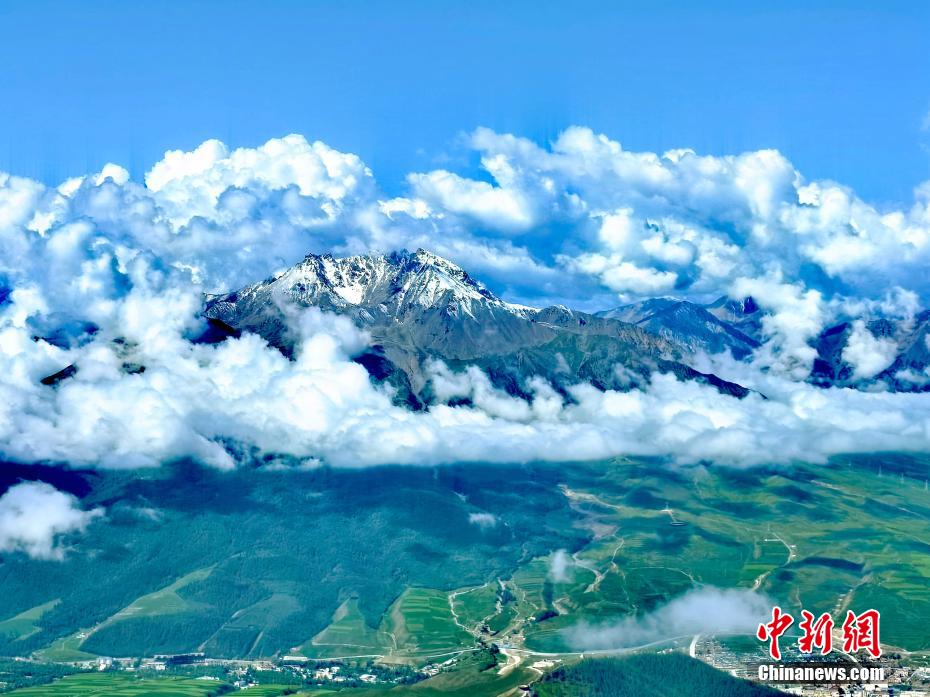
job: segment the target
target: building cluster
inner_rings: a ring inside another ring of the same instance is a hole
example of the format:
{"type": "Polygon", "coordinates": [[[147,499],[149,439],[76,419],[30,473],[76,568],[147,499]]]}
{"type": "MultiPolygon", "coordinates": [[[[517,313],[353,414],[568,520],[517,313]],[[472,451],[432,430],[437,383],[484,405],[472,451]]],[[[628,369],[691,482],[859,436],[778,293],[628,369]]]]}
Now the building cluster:
{"type": "MultiPolygon", "coordinates": [[[[900,694],[909,697],[930,697],[930,668],[915,668],[903,666],[900,655],[889,653],[868,662],[883,669],[884,681],[877,683],[820,684],[764,683],[786,693],[803,697],[893,697],[900,694]]],[[[694,656],[714,667],[744,679],[757,680],[756,668],[761,663],[770,663],[771,659],[762,650],[757,656],[738,652],[711,637],[702,637],[694,648],[694,656]]],[[[782,660],[786,663],[801,660],[803,656],[789,648],[782,660]]],[[[845,661],[844,657],[837,656],[832,660],[845,661]]]]}
{"type": "Polygon", "coordinates": [[[456,659],[451,658],[439,663],[434,663],[426,665],[419,669],[419,672],[426,677],[431,677],[450,669],[456,664],[456,659]]]}

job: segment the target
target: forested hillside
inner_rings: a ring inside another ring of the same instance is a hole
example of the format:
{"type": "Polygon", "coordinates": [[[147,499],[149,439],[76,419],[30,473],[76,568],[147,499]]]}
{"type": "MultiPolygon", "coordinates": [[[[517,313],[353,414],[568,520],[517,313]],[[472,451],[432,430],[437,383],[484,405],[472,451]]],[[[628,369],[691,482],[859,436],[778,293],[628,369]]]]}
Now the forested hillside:
{"type": "Polygon", "coordinates": [[[777,690],[736,678],[680,653],[666,654],[643,654],[620,659],[615,658],[586,660],[572,666],[561,667],[552,672],[537,685],[535,691],[536,697],[689,697],[774,697],[785,694],[777,690]]]}

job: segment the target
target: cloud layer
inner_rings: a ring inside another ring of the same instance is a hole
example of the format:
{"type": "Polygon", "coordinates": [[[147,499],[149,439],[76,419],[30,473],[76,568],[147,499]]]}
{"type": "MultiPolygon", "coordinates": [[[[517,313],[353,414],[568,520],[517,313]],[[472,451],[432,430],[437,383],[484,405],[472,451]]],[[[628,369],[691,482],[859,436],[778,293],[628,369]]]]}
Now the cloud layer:
{"type": "Polygon", "coordinates": [[[643,616],[637,617],[631,616],[614,623],[597,625],[582,623],[566,631],[566,637],[570,646],[581,651],[621,649],[647,645],[651,643],[700,634],[724,635],[733,634],[750,634],[771,610],[772,602],[754,591],[730,589],[726,590],[707,587],[692,590],[643,616]]]}
{"type": "MultiPolygon", "coordinates": [[[[187,457],[224,469],[256,456],[276,466],[325,462],[339,466],[466,461],[580,460],[632,454],[744,464],[823,459],[837,453],[892,449],[926,451],[930,445],[930,400],[925,396],[815,388],[803,382],[815,354],[809,343],[831,320],[848,312],[910,318],[927,296],[930,184],[919,187],[909,208],[880,211],[837,183],[806,181],[779,152],[765,151],[713,158],[682,150],[661,154],[627,152],[617,142],[582,128],[570,128],[546,148],[525,139],[480,129],[465,140],[480,156],[483,175],[437,171],[411,174],[404,196],[387,197],[360,158],[293,135],[237,151],[211,140],[191,152],[171,151],[137,184],[117,165],[53,188],[0,173],[0,454],[10,459],[131,468],[187,457]],[[752,295],[765,310],[764,343],[747,365],[716,357],[706,359],[715,373],[765,393],[738,401],[703,386],[657,375],[645,391],[603,393],[579,384],[567,401],[540,380],[526,402],[501,393],[476,369],[455,374],[437,363],[433,377],[437,394],[470,399],[471,407],[439,405],[422,414],[399,408],[350,358],[368,339],[347,321],[311,309],[292,318],[302,345],[292,362],[251,334],[215,346],[191,343],[204,326],[198,316],[203,293],[226,291],[268,276],[312,251],[365,252],[420,246],[449,257],[514,298],[607,306],[641,295],[672,293],[697,298],[752,295]],[[73,363],[79,372],[56,386],[42,385],[41,379],[73,363]]],[[[886,368],[896,347],[856,323],[843,354],[861,378],[886,368]]]]}

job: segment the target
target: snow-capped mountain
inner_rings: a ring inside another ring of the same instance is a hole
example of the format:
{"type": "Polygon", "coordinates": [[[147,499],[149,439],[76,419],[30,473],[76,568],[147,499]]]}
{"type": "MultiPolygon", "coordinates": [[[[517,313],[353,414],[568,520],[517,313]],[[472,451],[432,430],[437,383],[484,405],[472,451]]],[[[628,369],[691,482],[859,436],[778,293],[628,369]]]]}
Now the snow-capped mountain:
{"type": "MultiPolygon", "coordinates": [[[[513,307],[497,298],[459,267],[440,257],[421,249],[414,254],[396,253],[385,256],[356,256],[337,259],[329,255],[308,255],[304,261],[273,280],[273,292],[285,292],[295,300],[344,309],[355,307],[377,307],[398,317],[418,308],[443,308],[452,313],[472,316],[482,308],[491,307],[508,310],[513,307]]],[[[261,289],[266,284],[259,284],[253,289],[261,289]]]]}
{"type": "Polygon", "coordinates": [[[412,252],[344,257],[308,255],[301,263],[277,276],[227,295],[209,298],[204,315],[235,330],[256,332],[288,354],[294,349],[296,338],[291,334],[282,309],[288,305],[313,306],[348,315],[372,335],[373,345],[356,359],[377,379],[388,381],[397,388],[398,399],[419,408],[433,400],[426,368],[431,359],[440,359],[455,370],[475,364],[487,372],[493,383],[513,394],[526,394],[528,379],[538,374],[561,388],[584,380],[601,388],[625,389],[645,383],[654,371],[671,372],[681,378],[705,381],[728,393],[743,397],[748,390],[712,375],[702,374],[687,365],[687,346],[621,320],[574,311],[560,306],[538,309],[504,302],[455,264],[424,250],[412,252]]]}

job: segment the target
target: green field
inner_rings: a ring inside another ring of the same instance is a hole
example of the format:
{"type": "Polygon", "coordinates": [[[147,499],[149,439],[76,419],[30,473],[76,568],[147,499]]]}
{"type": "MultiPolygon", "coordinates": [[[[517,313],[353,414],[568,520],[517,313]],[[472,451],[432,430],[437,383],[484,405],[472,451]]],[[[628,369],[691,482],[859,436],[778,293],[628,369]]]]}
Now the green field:
{"type": "Polygon", "coordinates": [[[225,694],[239,694],[250,697],[278,697],[285,694],[297,694],[309,697],[322,697],[336,692],[332,690],[309,688],[295,691],[294,685],[262,684],[238,690],[229,684],[212,680],[195,679],[173,676],[142,676],[137,674],[121,672],[97,672],[72,675],[45,685],[18,689],[8,693],[17,697],[209,697],[225,694]]]}
{"type": "Polygon", "coordinates": [[[368,626],[364,617],[360,612],[356,598],[348,598],[333,614],[332,623],[306,643],[296,648],[296,653],[313,658],[327,658],[350,655],[363,656],[383,654],[393,647],[391,637],[382,631],[376,630],[368,626]]]}
{"type": "Polygon", "coordinates": [[[537,672],[522,668],[501,672],[501,665],[496,658],[484,650],[464,657],[454,671],[446,672],[426,680],[414,684],[389,688],[354,690],[350,694],[357,694],[361,697],[497,697],[503,695],[517,695],[519,686],[530,682],[539,676],[537,672]]]}
{"type": "Polygon", "coordinates": [[[496,579],[483,585],[459,590],[452,595],[452,605],[459,620],[464,626],[474,628],[480,627],[485,621],[498,614],[497,604],[499,600],[501,591],[500,580],[496,579]]]}
{"type": "Polygon", "coordinates": [[[10,694],[23,697],[137,697],[210,697],[218,694],[219,684],[213,681],[180,678],[176,677],[143,677],[128,673],[100,672],[102,673],[87,673],[69,676],[49,684],[16,690],[10,694]]]}
{"type": "Polygon", "coordinates": [[[421,588],[409,588],[399,597],[385,617],[381,631],[393,638],[394,648],[391,653],[397,656],[431,656],[471,646],[475,643],[473,637],[455,623],[452,615],[448,593],[433,589],[421,588]]]}
{"type": "Polygon", "coordinates": [[[0,622],[0,636],[4,636],[13,641],[22,641],[40,632],[41,628],[38,623],[46,612],[55,607],[60,600],[56,599],[29,609],[15,616],[0,622]]]}

